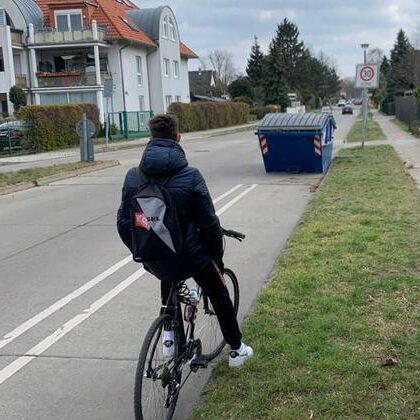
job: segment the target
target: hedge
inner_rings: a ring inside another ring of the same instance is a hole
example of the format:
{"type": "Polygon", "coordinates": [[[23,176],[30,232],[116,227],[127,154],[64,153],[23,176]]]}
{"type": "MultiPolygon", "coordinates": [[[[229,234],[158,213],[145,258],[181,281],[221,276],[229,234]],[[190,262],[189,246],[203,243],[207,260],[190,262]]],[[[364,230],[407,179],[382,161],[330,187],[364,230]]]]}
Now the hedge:
{"type": "Polygon", "coordinates": [[[49,151],[73,147],[79,145],[79,138],[75,130],[77,123],[83,118],[83,113],[87,113],[87,118],[91,120],[95,123],[97,130],[100,128],[99,115],[99,111],[96,105],[92,104],[70,104],[66,105],[34,105],[22,107],[18,114],[18,118],[27,122],[27,129],[22,145],[24,149],[38,152],[49,151]]]}
{"type": "Polygon", "coordinates": [[[219,128],[224,127],[247,123],[249,120],[249,106],[244,103],[222,102],[196,102],[191,104],[179,103],[174,103],[170,105],[168,112],[174,115],[178,118],[180,131],[181,133],[219,128]]]}
{"type": "Polygon", "coordinates": [[[255,115],[256,119],[259,120],[264,118],[266,114],[270,113],[274,113],[281,112],[281,106],[277,105],[266,105],[264,106],[256,106],[250,109],[250,111],[251,115],[255,115]]]}

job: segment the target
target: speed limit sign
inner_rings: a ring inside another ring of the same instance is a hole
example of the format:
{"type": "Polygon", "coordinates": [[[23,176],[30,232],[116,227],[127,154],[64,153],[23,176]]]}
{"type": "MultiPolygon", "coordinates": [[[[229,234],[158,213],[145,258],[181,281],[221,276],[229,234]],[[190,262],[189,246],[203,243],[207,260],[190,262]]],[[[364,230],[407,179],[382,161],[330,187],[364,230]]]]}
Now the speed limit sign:
{"type": "Polygon", "coordinates": [[[360,64],[356,66],[356,87],[359,88],[376,89],[379,85],[379,76],[378,65],[374,64],[360,64]]]}

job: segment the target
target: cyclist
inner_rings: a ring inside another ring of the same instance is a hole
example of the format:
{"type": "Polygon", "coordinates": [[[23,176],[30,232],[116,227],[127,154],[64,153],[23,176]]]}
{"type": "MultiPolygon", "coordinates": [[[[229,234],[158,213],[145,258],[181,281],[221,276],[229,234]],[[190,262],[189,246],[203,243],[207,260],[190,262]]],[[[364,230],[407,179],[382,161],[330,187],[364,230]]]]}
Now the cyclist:
{"type": "MultiPolygon", "coordinates": [[[[223,238],[222,230],[204,179],[199,170],[189,166],[183,149],[179,144],[181,137],[178,131],[178,123],[175,117],[170,115],[156,115],[149,123],[151,138],[144,151],[140,164],[141,171],[149,177],[171,177],[165,186],[169,192],[178,216],[184,240],[183,249],[176,258],[168,260],[144,264],[144,268],[161,281],[161,293],[162,305],[166,304],[173,282],[179,282],[192,277],[208,296],[216,313],[225,340],[230,346],[229,367],[238,367],[253,355],[253,350],[243,342],[233,305],[223,281],[223,238]]],[[[132,168],[127,172],[122,191],[122,201],[118,211],[117,224],[119,235],[126,246],[132,251],[131,240],[130,200],[138,187],[136,168],[132,168]]],[[[164,355],[169,358],[173,353],[174,331],[164,331],[163,336],[164,355]]]]}

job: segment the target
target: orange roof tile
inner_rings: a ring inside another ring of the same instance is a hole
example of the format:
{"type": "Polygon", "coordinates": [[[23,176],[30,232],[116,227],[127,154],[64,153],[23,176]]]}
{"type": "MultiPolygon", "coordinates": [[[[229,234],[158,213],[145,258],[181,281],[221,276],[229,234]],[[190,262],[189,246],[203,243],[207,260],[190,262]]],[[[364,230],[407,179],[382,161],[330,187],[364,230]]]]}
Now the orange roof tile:
{"type": "Polygon", "coordinates": [[[180,50],[181,56],[183,56],[187,58],[199,58],[199,56],[182,42],[180,42],[180,50]]]}
{"type": "MultiPolygon", "coordinates": [[[[124,39],[148,46],[157,48],[157,44],[144,33],[126,13],[128,10],[139,9],[134,3],[128,0],[35,0],[40,7],[44,15],[45,26],[53,26],[53,22],[51,22],[52,10],[69,6],[73,6],[86,7],[89,11],[88,15],[92,20],[96,20],[99,27],[106,27],[108,30],[107,35],[107,39],[113,40],[124,39]]],[[[188,58],[198,58],[198,55],[180,41],[180,51],[182,56],[188,58]]]]}

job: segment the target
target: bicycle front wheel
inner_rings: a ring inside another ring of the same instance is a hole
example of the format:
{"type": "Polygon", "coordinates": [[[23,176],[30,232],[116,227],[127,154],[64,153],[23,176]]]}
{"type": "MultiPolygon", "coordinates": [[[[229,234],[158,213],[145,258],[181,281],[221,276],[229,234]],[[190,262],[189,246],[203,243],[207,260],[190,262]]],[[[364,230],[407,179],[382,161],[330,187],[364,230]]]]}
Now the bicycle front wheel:
{"type": "Polygon", "coordinates": [[[153,322],[144,340],[138,362],[135,381],[134,400],[135,420],[168,420],[172,419],[175,409],[178,397],[178,389],[181,379],[181,372],[177,362],[180,352],[180,341],[178,331],[169,315],[162,315],[153,322]],[[163,354],[163,334],[164,328],[174,329],[175,334],[173,355],[163,354]]]}
{"type": "MultiPolygon", "coordinates": [[[[202,358],[210,361],[219,355],[226,344],[222,334],[220,326],[215,312],[209,298],[204,293],[200,301],[195,322],[195,337],[201,340],[202,348],[202,358]]],[[[229,269],[225,269],[224,273],[224,277],[227,289],[235,311],[235,315],[237,315],[239,306],[239,283],[233,271],[229,269]]]]}

